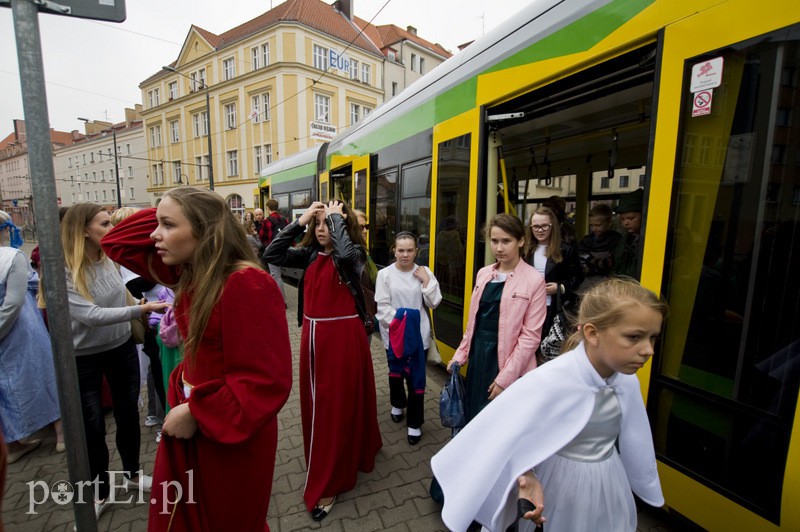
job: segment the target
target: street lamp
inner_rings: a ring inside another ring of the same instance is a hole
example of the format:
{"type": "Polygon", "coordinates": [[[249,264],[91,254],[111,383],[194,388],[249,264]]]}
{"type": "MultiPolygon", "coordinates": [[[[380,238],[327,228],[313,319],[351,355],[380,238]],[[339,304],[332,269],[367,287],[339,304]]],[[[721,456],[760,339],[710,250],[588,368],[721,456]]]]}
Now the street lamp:
{"type": "MultiPolygon", "coordinates": [[[[114,175],[116,184],[117,208],[122,208],[120,185],[118,167],[118,157],[116,135],[116,131],[112,124],[111,130],[112,132],[112,139],[114,147],[114,175]]],[[[77,119],[89,123],[90,119],[78,117],[77,119]]],[[[107,129],[102,131],[102,133],[106,133],[108,131],[107,129]]]]}
{"type": "MultiPolygon", "coordinates": [[[[211,118],[209,88],[205,80],[201,80],[205,94],[206,103],[207,121],[208,162],[209,178],[209,188],[212,192],[214,189],[213,162],[212,148],[211,131],[211,118]]],[[[178,74],[188,79],[194,83],[196,80],[180,72],[172,66],[163,66],[162,70],[178,74]]]]}

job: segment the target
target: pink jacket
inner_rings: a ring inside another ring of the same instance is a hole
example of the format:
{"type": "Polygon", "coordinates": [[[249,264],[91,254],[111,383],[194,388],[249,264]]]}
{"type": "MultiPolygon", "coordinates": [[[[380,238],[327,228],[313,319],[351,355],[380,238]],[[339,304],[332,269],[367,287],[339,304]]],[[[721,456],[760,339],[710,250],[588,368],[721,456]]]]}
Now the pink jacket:
{"type": "MultiPolygon", "coordinates": [[[[521,259],[514,271],[508,274],[501,298],[498,337],[498,359],[499,373],[495,380],[504,389],[528,372],[536,368],[536,358],[535,354],[541,339],[541,332],[547,311],[545,281],[541,274],[521,259]]],[[[476,315],[480,304],[480,300],[486,284],[497,277],[497,263],[483,268],[478,272],[471,300],[467,327],[461,342],[454,355],[454,359],[463,365],[467,362],[472,338],[476,315]]]]}

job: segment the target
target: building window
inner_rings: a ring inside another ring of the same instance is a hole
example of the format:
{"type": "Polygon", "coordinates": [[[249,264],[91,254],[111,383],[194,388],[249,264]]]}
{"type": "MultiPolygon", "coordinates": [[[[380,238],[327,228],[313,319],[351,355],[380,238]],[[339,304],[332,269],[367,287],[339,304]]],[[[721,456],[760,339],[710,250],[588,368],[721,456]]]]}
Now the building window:
{"type": "Polygon", "coordinates": [[[317,45],[313,45],[313,64],[314,68],[325,71],[328,69],[328,58],[329,52],[327,48],[317,45]]]}
{"type": "Polygon", "coordinates": [[[103,200],[106,201],[107,199],[107,193],[108,191],[104,189],[102,192],[103,196],[103,200]]]}
{"type": "Polygon", "coordinates": [[[96,172],[92,172],[92,178],[93,182],[97,182],[97,174],[96,172]]]}
{"type": "Polygon", "coordinates": [[[242,197],[237,194],[232,194],[227,201],[230,209],[233,214],[238,214],[243,217],[244,211],[244,203],[242,197]]]}
{"type": "Polygon", "coordinates": [[[261,95],[251,97],[252,109],[251,114],[253,123],[259,123],[261,120],[261,95]]]}
{"type": "Polygon", "coordinates": [[[127,155],[131,155],[131,146],[130,144],[126,144],[126,147],[127,155]]]}
{"type": "Polygon", "coordinates": [[[251,50],[252,66],[253,70],[255,70],[269,66],[269,45],[270,44],[266,43],[259,46],[253,47],[251,50]]]}
{"type": "Polygon", "coordinates": [[[371,65],[367,64],[363,63],[365,64],[362,64],[362,77],[361,81],[364,83],[368,83],[369,84],[371,80],[371,65]]]}
{"type": "Polygon", "coordinates": [[[159,105],[159,89],[157,88],[150,91],[148,91],[149,103],[150,109],[159,105]]]}
{"type": "Polygon", "coordinates": [[[317,94],[316,93],[314,99],[315,105],[314,109],[315,111],[315,121],[320,122],[326,123],[330,123],[330,118],[329,114],[330,108],[330,99],[328,96],[317,94]]]}
{"type": "Polygon", "coordinates": [[[90,162],[93,163],[94,163],[94,152],[90,152],[90,162]]]}
{"type": "Polygon", "coordinates": [[[94,200],[95,202],[99,201],[99,195],[98,191],[94,191],[94,200]]]}
{"type": "Polygon", "coordinates": [[[128,166],[127,168],[127,172],[128,178],[132,178],[134,177],[133,166],[128,166]]]}
{"type": "Polygon", "coordinates": [[[270,100],[270,94],[265,92],[262,96],[263,109],[262,116],[262,121],[269,121],[271,117],[270,108],[271,107],[270,100]]]}
{"type": "Polygon", "coordinates": [[[352,59],[351,58],[350,65],[350,78],[356,80],[357,80],[359,75],[359,61],[352,59]]]}
{"type": "Polygon", "coordinates": [[[117,197],[116,196],[116,189],[112,189],[111,192],[112,196],[112,200],[115,201],[116,201],[117,197]]]}
{"type": "Polygon", "coordinates": [[[411,53],[411,70],[416,72],[418,69],[418,57],[415,53],[411,53]]]}
{"type": "Polygon", "coordinates": [[[252,70],[256,70],[260,68],[260,51],[258,46],[251,48],[252,70]]]}
{"type": "MultiPolygon", "coordinates": [[[[101,170],[101,182],[105,182],[105,171],[103,170],[101,170]]],[[[109,173],[112,175],[113,175],[113,171],[109,173]]]]}
{"type": "Polygon", "coordinates": [[[134,188],[135,187],[130,187],[129,190],[129,199],[135,199],[134,188]]]}
{"type": "Polygon", "coordinates": [[[68,160],[68,168],[72,168],[73,167],[72,162],[72,157],[69,157],[68,160]]]}
{"type": "Polygon", "coordinates": [[[226,123],[226,129],[236,129],[236,102],[229,104],[224,106],[225,117],[226,123]]]}
{"type": "Polygon", "coordinates": [[[391,89],[391,94],[392,96],[396,96],[398,91],[398,83],[396,82],[392,82],[391,89]]]}
{"type": "Polygon", "coordinates": [[[254,146],[254,162],[255,172],[258,173],[262,170],[262,146],[254,146]]]}
{"type": "Polygon", "coordinates": [[[205,88],[206,79],[206,75],[205,68],[202,68],[197,71],[190,74],[191,84],[191,91],[193,92],[205,88]]]}
{"type": "Polygon", "coordinates": [[[161,146],[161,129],[160,125],[158,126],[154,126],[150,128],[150,135],[151,147],[155,148],[161,146]]]}
{"type": "Polygon", "coordinates": [[[424,74],[425,72],[425,59],[422,57],[420,57],[419,60],[419,72],[420,74],[424,74]]]}
{"type": "Polygon", "coordinates": [[[638,186],[641,188],[644,188],[645,186],[645,174],[640,174],[639,178],[639,182],[638,186]]]}
{"type": "Polygon", "coordinates": [[[268,144],[264,145],[264,152],[265,166],[266,164],[270,164],[273,162],[272,153],[272,149],[271,144],[268,144]]]}
{"type": "Polygon", "coordinates": [[[601,189],[609,189],[610,187],[610,178],[606,176],[607,177],[601,177],[601,181],[600,186],[601,189]]]}
{"type": "Polygon", "coordinates": [[[172,161],[172,184],[181,184],[181,161],[172,161]]]}
{"type": "Polygon", "coordinates": [[[172,143],[176,143],[180,141],[179,134],[179,122],[176,120],[170,122],[170,135],[172,143]]]}
{"type": "Polygon", "coordinates": [[[396,55],[394,51],[393,50],[389,50],[387,56],[389,60],[394,61],[396,60],[396,55]]]}
{"type": "Polygon", "coordinates": [[[84,165],[87,164],[86,155],[87,154],[82,154],[83,158],[83,163],[84,165]]]}
{"type": "Polygon", "coordinates": [[[208,134],[208,116],[207,112],[201,112],[193,115],[193,127],[194,137],[198,137],[203,136],[208,134]]]}
{"type": "Polygon", "coordinates": [[[619,186],[621,189],[625,189],[629,187],[629,176],[627,175],[620,175],[619,180],[619,186]]]}
{"type": "Polygon", "coordinates": [[[365,118],[371,113],[372,109],[368,107],[364,106],[362,106],[362,118],[365,118]]]}
{"type": "Polygon", "coordinates": [[[175,82],[170,82],[168,86],[169,90],[169,99],[172,100],[177,98],[178,96],[178,85],[177,81],[173,81],[175,82]]]}
{"type": "Polygon", "coordinates": [[[153,186],[164,185],[163,176],[163,163],[157,163],[152,165],[152,182],[153,186]]]}
{"type": "Polygon", "coordinates": [[[227,163],[228,176],[238,176],[238,151],[234,150],[227,152],[227,163]]]}
{"type": "Polygon", "coordinates": [[[262,67],[266,67],[270,65],[269,50],[270,52],[269,43],[265,43],[261,45],[262,65],[262,67]]]}
{"type": "Polygon", "coordinates": [[[351,102],[350,107],[350,124],[352,125],[357,123],[359,119],[360,109],[360,105],[351,102]]]}
{"type": "Polygon", "coordinates": [[[229,80],[235,77],[235,58],[231,58],[223,60],[223,64],[224,80],[229,80]]]}

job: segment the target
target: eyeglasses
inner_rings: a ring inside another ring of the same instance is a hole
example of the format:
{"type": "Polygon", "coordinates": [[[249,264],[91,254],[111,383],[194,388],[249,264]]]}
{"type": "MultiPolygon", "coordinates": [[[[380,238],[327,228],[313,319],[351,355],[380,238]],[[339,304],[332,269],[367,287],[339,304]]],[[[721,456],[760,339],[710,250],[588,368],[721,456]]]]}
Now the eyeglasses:
{"type": "Polygon", "coordinates": [[[531,225],[531,229],[536,232],[545,232],[551,229],[552,228],[552,224],[545,224],[541,225],[531,225]]]}
{"type": "Polygon", "coordinates": [[[359,225],[362,230],[369,230],[369,225],[368,223],[366,224],[361,224],[359,225]]]}

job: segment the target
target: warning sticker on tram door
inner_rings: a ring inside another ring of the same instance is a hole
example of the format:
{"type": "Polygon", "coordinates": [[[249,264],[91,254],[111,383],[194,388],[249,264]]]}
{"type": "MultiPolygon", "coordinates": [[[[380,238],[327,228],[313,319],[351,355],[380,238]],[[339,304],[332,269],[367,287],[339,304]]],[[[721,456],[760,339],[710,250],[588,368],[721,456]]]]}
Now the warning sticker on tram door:
{"type": "Polygon", "coordinates": [[[692,117],[707,115],[711,114],[711,107],[713,92],[713,90],[704,90],[693,95],[693,102],[692,117]]]}
{"type": "Polygon", "coordinates": [[[690,92],[695,93],[703,90],[712,89],[720,86],[721,84],[723,69],[723,57],[718,57],[710,60],[703,61],[693,65],[692,69],[690,85],[690,92]]]}

